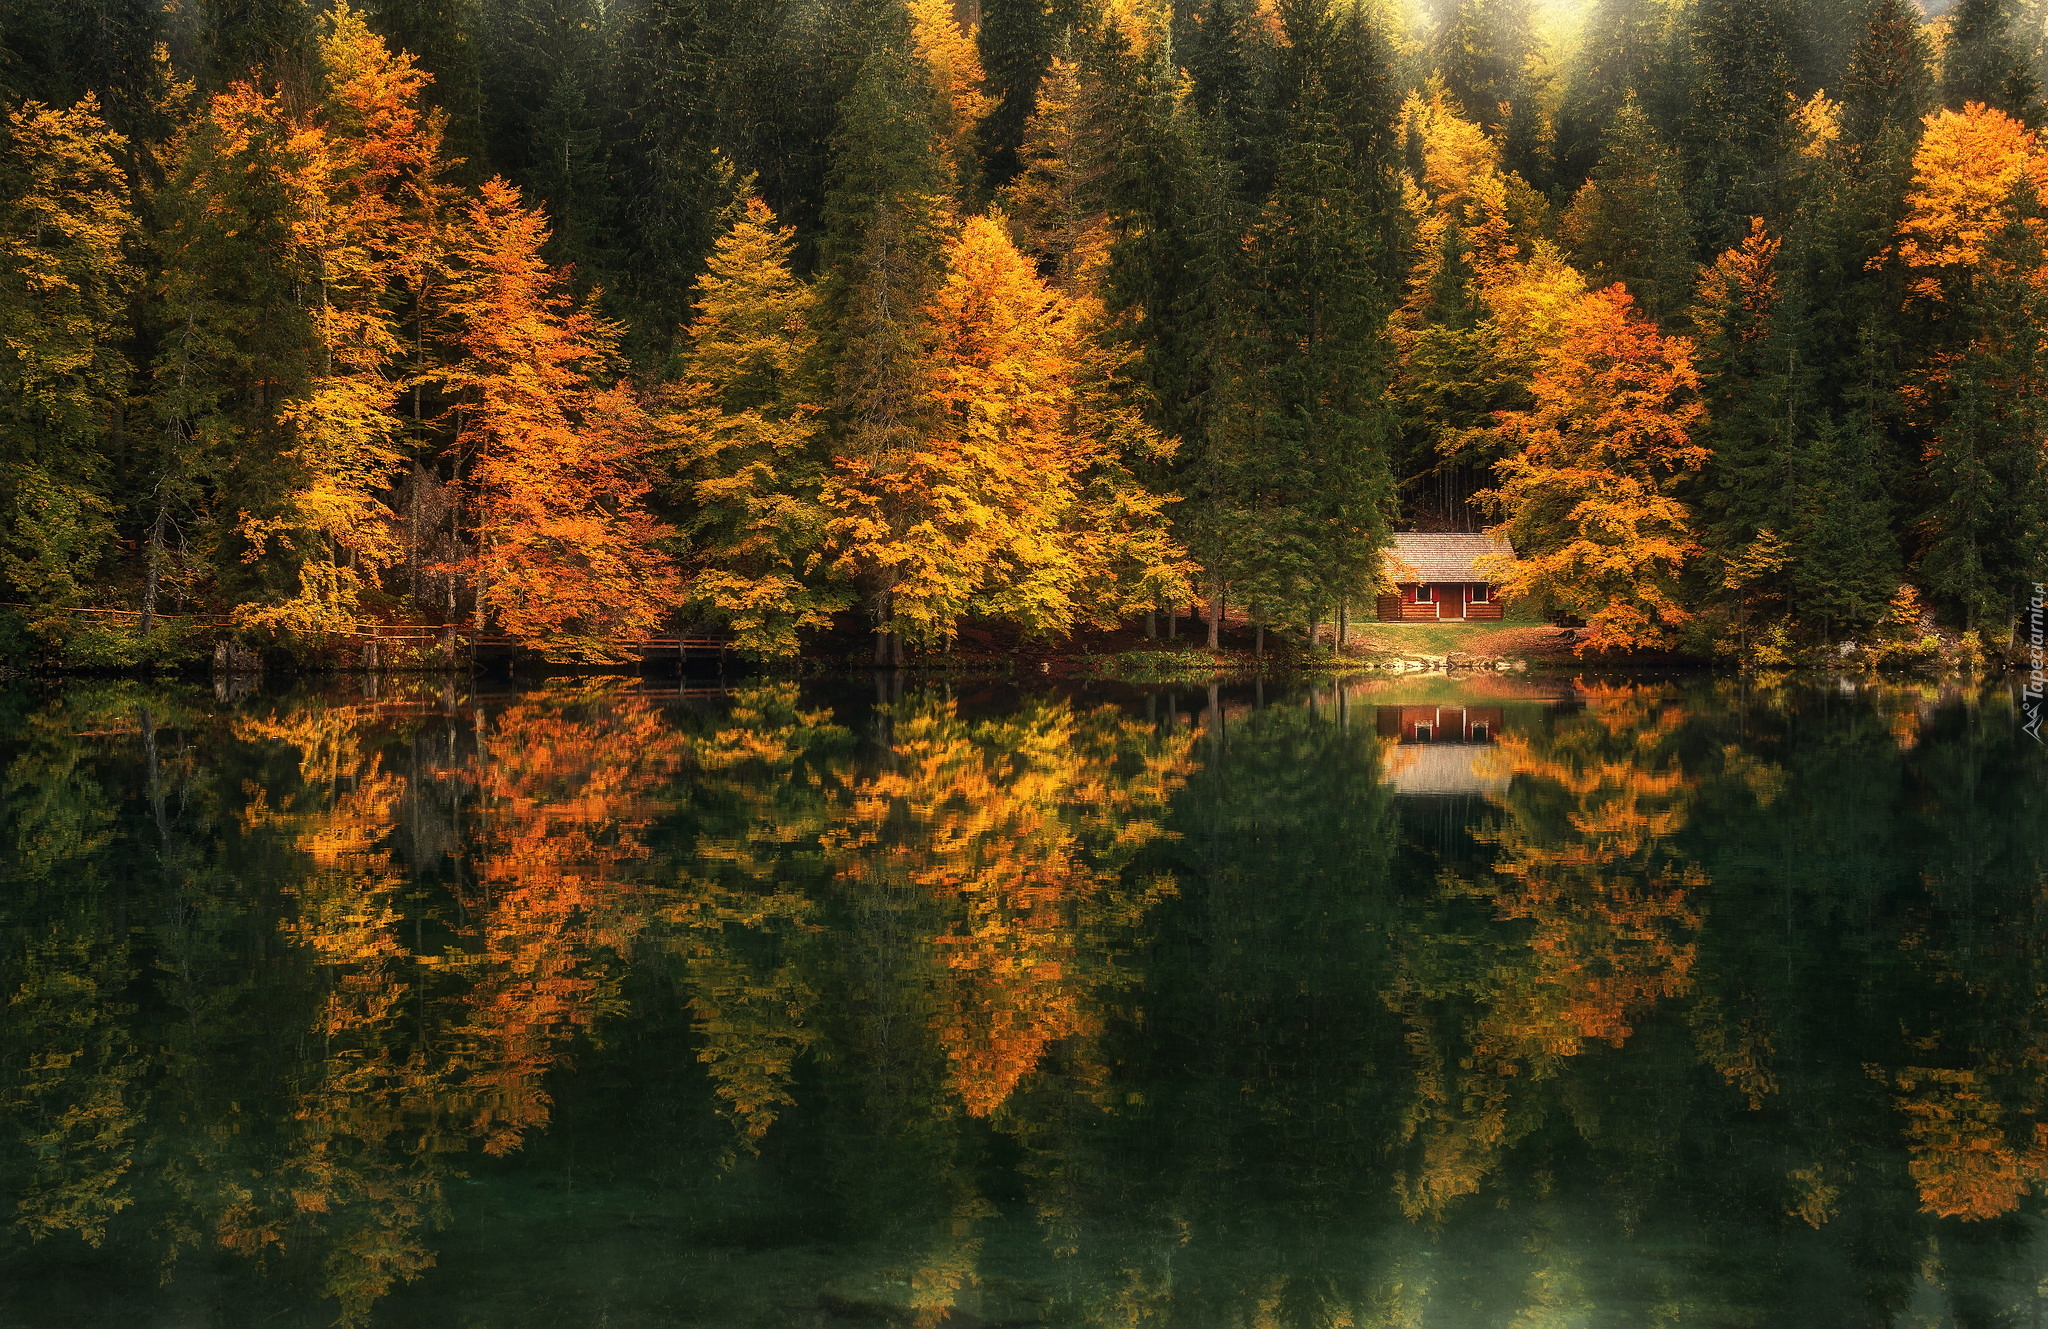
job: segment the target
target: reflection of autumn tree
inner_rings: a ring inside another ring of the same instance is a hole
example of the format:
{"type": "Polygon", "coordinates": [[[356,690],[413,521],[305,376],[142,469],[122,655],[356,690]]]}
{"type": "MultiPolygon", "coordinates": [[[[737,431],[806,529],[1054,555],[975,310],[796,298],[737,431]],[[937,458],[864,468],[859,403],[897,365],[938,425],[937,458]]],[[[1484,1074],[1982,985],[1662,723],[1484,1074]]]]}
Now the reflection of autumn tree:
{"type": "Polygon", "coordinates": [[[796,1059],[819,1036],[812,1022],[819,959],[812,945],[818,901],[811,889],[823,875],[821,840],[833,822],[843,780],[847,732],[831,723],[827,712],[802,710],[793,684],[743,689],[724,716],[690,741],[698,831],[694,852],[684,860],[671,919],[684,926],[679,938],[701,1049],[715,1092],[748,1141],[757,1141],[789,1105],[796,1059]]]}
{"type": "Polygon", "coordinates": [[[1476,1190],[1503,1150],[1533,1127],[1542,1109],[1520,1086],[1556,1075],[1564,1061],[1597,1042],[1621,1048],[1648,1009],[1689,991],[1701,917],[1693,900],[1706,878],[1671,842],[1687,815],[1692,786],[1672,748],[1685,713],[1649,689],[1588,692],[1586,711],[1545,732],[1503,734],[1493,757],[1512,778],[1497,825],[1477,837],[1498,849],[1492,880],[1445,880],[1447,894],[1488,903],[1496,923],[1519,925],[1492,931],[1475,966],[1461,936],[1421,940],[1390,996],[1409,1021],[1419,1080],[1408,1128],[1423,1150],[1420,1170],[1402,1180],[1403,1204],[1411,1213],[1438,1212],[1453,1199],[1476,1190]]]}
{"type": "Polygon", "coordinates": [[[645,831],[667,806],[656,798],[680,764],[685,744],[655,707],[597,683],[522,697],[481,732],[474,776],[478,801],[472,848],[473,876],[457,893],[470,922],[462,929],[468,951],[440,962],[463,973],[465,1018],[455,1032],[474,1129],[490,1154],[515,1149],[525,1131],[546,1124],[549,1102],[541,1082],[565,1042],[621,1008],[621,963],[644,922],[641,899],[649,877],[645,831]]]}
{"type": "MultiPolygon", "coordinates": [[[[1917,1007],[1895,1027],[1907,1037],[1872,1073],[1887,1084],[1909,1155],[1908,1167],[1924,1213],[1970,1221],[2012,1215],[2027,1196],[2048,1185],[2048,1023],[2041,997],[2048,989],[2048,845],[2039,832],[2048,822],[2048,787],[2001,738],[2015,734],[2015,722],[1997,691],[1942,709],[1908,693],[1903,704],[1919,703],[1919,741],[1910,755],[1922,826],[1910,844],[1921,889],[1895,947],[1922,984],[1917,1007]]],[[[1964,701],[1951,684],[1946,700],[1964,701]]]]}
{"type": "Polygon", "coordinates": [[[122,996],[134,974],[127,938],[111,925],[105,908],[109,886],[103,862],[114,825],[114,804],[88,766],[89,748],[74,735],[113,727],[125,739],[134,719],[88,703],[43,711],[25,726],[26,739],[0,779],[0,938],[0,1131],[0,1183],[14,1197],[12,1223],[34,1240],[69,1232],[97,1247],[110,1219],[132,1202],[130,1173],[142,1111],[141,1058],[126,1021],[133,1009],[122,996]]]}
{"type": "Polygon", "coordinates": [[[219,1243],[249,1255],[295,1243],[294,1226],[303,1224],[323,1238],[323,1287],[340,1305],[343,1324],[357,1324],[395,1284],[416,1278],[434,1262],[422,1231],[442,1217],[450,1090],[447,1061],[424,1046],[414,1030],[431,973],[400,938],[406,871],[391,847],[409,791],[407,774],[392,769],[376,746],[385,719],[375,706],[309,706],[242,718],[237,735],[247,741],[279,744],[296,756],[299,780],[281,799],[253,787],[241,817],[250,831],[280,837],[300,854],[301,870],[283,885],[293,907],[279,925],[321,977],[310,1027],[322,1054],[300,1072],[281,1165],[257,1165],[239,1199],[230,1199],[215,1228],[219,1243]]]}
{"type": "Polygon", "coordinates": [[[936,906],[941,930],[929,940],[937,963],[937,990],[931,1021],[950,1064],[954,1090],[970,1116],[986,1116],[997,1110],[1055,1043],[1100,1027],[1092,993],[1117,979],[1117,955],[1103,944],[1109,931],[1139,920],[1171,886],[1166,879],[1126,884],[1121,870],[1139,848],[1163,835],[1164,806],[1190,770],[1188,735],[1155,744],[1147,727],[1108,708],[1080,713],[1063,701],[1037,701],[1000,720],[967,721],[949,699],[927,693],[891,706],[888,766],[854,792],[842,822],[827,842],[843,890],[858,896],[909,891],[936,906]]]}
{"type": "Polygon", "coordinates": [[[187,1194],[207,1211],[218,1243],[253,1255],[315,1231],[325,1252],[323,1285],[349,1324],[361,1321],[377,1300],[434,1263],[422,1233],[441,1218],[446,1157],[476,1138],[488,1153],[506,1153],[549,1116],[543,1078],[568,1042],[618,1006],[618,962],[638,928],[645,828],[664,807],[653,795],[674,769],[681,745],[653,706],[600,686],[526,695],[494,715],[471,712],[473,745],[450,771],[395,764],[382,748],[406,707],[314,705],[242,719],[239,738],[281,746],[296,757],[298,779],[277,796],[252,785],[241,819],[249,832],[283,839],[297,853],[297,870],[282,875],[293,909],[280,925],[319,979],[309,1030],[321,1052],[298,1072],[281,1158],[223,1173],[187,1194]],[[395,849],[419,783],[453,782],[467,791],[468,834],[450,863],[405,863],[395,849]],[[456,878],[451,910],[407,900],[413,879],[446,869],[456,878]],[[424,946],[427,917],[450,943],[438,954],[424,946]]]}

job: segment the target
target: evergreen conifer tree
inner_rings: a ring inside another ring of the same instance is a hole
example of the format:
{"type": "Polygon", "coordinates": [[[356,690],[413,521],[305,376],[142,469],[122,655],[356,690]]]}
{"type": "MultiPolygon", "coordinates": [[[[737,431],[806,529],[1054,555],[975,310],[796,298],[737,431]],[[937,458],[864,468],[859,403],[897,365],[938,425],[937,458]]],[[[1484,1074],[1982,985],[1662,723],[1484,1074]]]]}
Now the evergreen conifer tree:
{"type": "Polygon", "coordinates": [[[1712,254],[1739,242],[1752,216],[1781,217],[1786,204],[1786,158],[1791,148],[1789,117],[1796,107],[1795,85],[1785,21],[1774,0],[1699,0],[1689,19],[1690,77],[1685,114],[1679,130],[1679,149],[1688,171],[1695,240],[1698,248],[1712,254]]]}
{"type": "Polygon", "coordinates": [[[1805,375],[1797,359],[1798,339],[1781,269],[1782,241],[1757,218],[1744,242],[1721,255],[1703,277],[1694,316],[1699,330],[1697,359],[1705,417],[1696,435],[1711,453],[1702,481],[1699,525],[1704,547],[1722,569],[1721,588],[1737,593],[1746,615],[1760,605],[1789,608],[1785,546],[1791,537],[1802,484],[1801,411],[1810,408],[1805,375]]]}
{"type": "Polygon", "coordinates": [[[1360,178],[1376,164],[1357,162],[1322,97],[1320,83],[1312,81],[1292,119],[1276,185],[1250,236],[1248,299],[1228,350],[1227,389],[1211,435],[1208,482],[1224,499],[1214,546],[1240,600],[1271,616],[1308,616],[1370,589],[1392,516],[1391,419],[1384,399],[1393,355],[1382,328],[1393,303],[1380,279],[1376,238],[1361,202],[1360,178]]]}
{"type": "Polygon", "coordinates": [[[1863,33],[1852,50],[1842,84],[1842,128],[1847,141],[1867,151],[1891,136],[1910,142],[1917,138],[1920,120],[1933,106],[1932,47],[1916,8],[1907,0],[1876,0],[1863,33]]]}
{"type": "Polygon", "coordinates": [[[1789,578],[1791,601],[1801,619],[1831,639],[1870,630],[1880,622],[1900,582],[1899,548],[1891,530],[1892,506],[1884,489],[1886,443],[1865,415],[1842,420],[1824,419],[1816,424],[1799,458],[1797,510],[1790,534],[1793,560],[1789,578]]]}
{"type": "MultiPolygon", "coordinates": [[[[950,169],[941,151],[934,92],[924,67],[906,51],[907,35],[900,33],[872,49],[845,104],[833,143],[833,169],[819,254],[826,267],[820,289],[823,343],[835,366],[829,412],[834,454],[842,467],[882,475],[920,446],[930,427],[929,369],[923,311],[944,277],[945,247],[954,225],[950,169]]],[[[899,575],[893,553],[908,530],[903,514],[884,498],[851,525],[840,527],[841,567],[863,587],[876,626],[878,652],[895,652],[893,587],[899,575]]]]}
{"type": "Polygon", "coordinates": [[[1689,297],[1695,268],[1691,258],[1691,233],[1679,158],[1663,141],[1641,107],[1631,98],[1616,112],[1607,133],[1600,161],[1564,216],[1561,229],[1574,260],[1594,285],[1622,282],[1650,316],[1666,321],[1680,315],[1689,297]]]}
{"type": "Polygon", "coordinates": [[[1613,115],[1633,96],[1647,93],[1666,46],[1670,20],[1667,6],[1659,0],[1597,0],[1586,19],[1579,44],[1568,67],[1557,116],[1554,145],[1554,170],[1559,186],[1576,190],[1599,161],[1613,115]]]}
{"type": "Polygon", "coordinates": [[[2019,50],[2011,29],[2011,17],[2006,0],[1959,0],[1951,12],[1942,65],[1942,103],[1955,110],[1974,102],[1992,107],[2030,125],[2039,124],[2043,113],[2041,82],[2031,64],[2019,50]]]}

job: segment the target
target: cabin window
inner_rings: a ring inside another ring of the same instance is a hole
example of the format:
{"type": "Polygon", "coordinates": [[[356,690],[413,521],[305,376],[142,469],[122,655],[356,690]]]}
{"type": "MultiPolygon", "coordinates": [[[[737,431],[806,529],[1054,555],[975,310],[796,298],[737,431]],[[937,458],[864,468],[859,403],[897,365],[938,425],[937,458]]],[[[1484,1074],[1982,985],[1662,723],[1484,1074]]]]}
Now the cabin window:
{"type": "Polygon", "coordinates": [[[1471,589],[1470,599],[1472,603],[1479,604],[1488,603],[1490,599],[1490,587],[1486,584],[1475,584],[1471,589]]]}
{"type": "Polygon", "coordinates": [[[1434,737],[1434,725],[1419,723],[1415,727],[1415,737],[1417,742],[1431,742],[1434,737]]]}
{"type": "Polygon", "coordinates": [[[1470,729],[1470,738],[1476,742],[1483,742],[1488,740],[1490,736],[1490,728],[1487,723],[1481,722],[1472,725],[1470,729]]]}
{"type": "Polygon", "coordinates": [[[1429,584],[1420,584],[1415,589],[1415,603],[1433,603],[1435,599],[1434,586],[1429,584]]]}

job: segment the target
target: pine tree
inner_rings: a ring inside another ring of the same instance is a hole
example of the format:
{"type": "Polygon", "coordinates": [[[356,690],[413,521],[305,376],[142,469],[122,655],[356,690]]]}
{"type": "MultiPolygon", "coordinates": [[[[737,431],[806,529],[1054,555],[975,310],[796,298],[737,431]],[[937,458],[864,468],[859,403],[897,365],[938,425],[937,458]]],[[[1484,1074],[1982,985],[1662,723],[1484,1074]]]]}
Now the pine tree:
{"type": "Polygon", "coordinates": [[[1664,51],[1670,19],[1666,5],[1657,0],[1598,0],[1586,18],[1580,43],[1569,65],[1557,116],[1554,151],[1555,172],[1560,186],[1576,190],[1599,160],[1615,113],[1633,97],[1645,96],[1664,51]]]}
{"type": "Polygon", "coordinates": [[[1985,104],[2030,125],[2040,124],[2043,112],[2041,83],[2035,71],[2015,45],[2006,0],[1959,0],[1951,12],[1943,57],[1942,103],[1957,111],[1971,103],[1985,104]]]}
{"type": "Polygon", "coordinates": [[[1838,95],[1854,50],[1875,11],[1890,1],[1886,0],[1802,0],[1787,6],[1790,49],[1796,83],[1804,94],[1821,88],[1838,95]]]}
{"type": "Polygon", "coordinates": [[[485,133],[482,56],[484,14],[479,0],[373,0],[368,14],[391,50],[412,56],[418,68],[432,78],[425,92],[428,101],[447,116],[446,143],[449,155],[465,164],[467,179],[479,178],[489,167],[485,133]]]}
{"type": "Polygon", "coordinates": [[[1019,168],[1017,154],[1035,105],[1039,82],[1052,61],[1056,23],[1045,0],[982,0],[979,7],[981,18],[976,34],[981,67],[986,71],[987,91],[995,102],[980,126],[981,151],[988,182],[997,188],[1007,183],[1019,168]]]}
{"type": "Polygon", "coordinates": [[[1696,436],[1710,451],[1700,525],[1707,547],[1732,566],[1757,542],[1789,540],[1799,497],[1801,410],[1810,408],[1779,262],[1784,243],[1757,218],[1744,242],[1721,255],[1702,277],[1695,317],[1699,330],[1697,362],[1706,417],[1696,436]]]}
{"type": "Polygon", "coordinates": [[[1562,219],[1561,231],[1575,261],[1593,284],[1624,283],[1646,313],[1663,321],[1678,317],[1689,298],[1695,269],[1690,256],[1691,230],[1678,155],[1666,147],[1643,110],[1631,98],[1614,115],[1597,165],[1562,219]]]}
{"type": "Polygon", "coordinates": [[[1535,43],[1527,0],[1450,0],[1432,41],[1432,62],[1447,91],[1466,117],[1502,140],[1504,167],[1540,185],[1543,175],[1537,153],[1541,125],[1540,88],[1530,69],[1535,43]]]}
{"type": "Polygon", "coordinates": [[[473,552],[459,570],[472,586],[479,629],[497,628],[555,659],[618,659],[612,639],[648,633],[681,594],[680,580],[660,544],[670,534],[646,509],[651,484],[650,423],[627,385],[611,382],[620,330],[572,301],[563,273],[545,263],[546,223],[507,183],[493,179],[467,205],[451,249],[451,274],[441,297],[461,358],[439,376],[456,401],[450,410],[465,463],[460,478],[473,552]]]}
{"type": "Polygon", "coordinates": [[[1884,490],[1886,442],[1865,416],[1818,422],[1800,456],[1798,506],[1790,537],[1793,557],[1789,588],[1793,605],[1806,624],[1832,638],[1869,631],[1879,623],[1900,583],[1900,554],[1891,530],[1892,506],[1884,490]]]}
{"type": "Polygon", "coordinates": [[[1110,237],[1107,207],[1114,150],[1093,100],[1100,94],[1074,61],[1056,58],[1040,86],[1037,108],[1028,126],[1019,155],[1020,171],[1003,192],[1005,207],[1020,231],[1025,247],[1051,276],[1056,287],[1071,295],[1094,289],[1108,260],[1110,237]]]}
{"type": "Polygon", "coordinates": [[[1849,142],[1868,151],[1888,137],[1917,138],[1920,120],[1933,106],[1932,47],[1916,8],[1906,0],[1876,0],[1866,28],[1851,53],[1842,84],[1843,130],[1849,142]]]}
{"type": "Polygon", "coordinates": [[[254,78],[289,88],[296,94],[308,94],[318,77],[318,42],[317,11],[304,0],[217,0],[203,11],[208,72],[216,85],[254,78]]]}
{"type": "MultiPolygon", "coordinates": [[[[833,173],[819,253],[826,267],[820,286],[823,344],[836,369],[828,417],[838,466],[865,474],[888,475],[921,445],[929,428],[931,411],[923,313],[943,277],[946,240],[953,223],[947,163],[936,150],[935,93],[922,66],[897,45],[885,42],[871,51],[847,100],[833,144],[833,173]]],[[[877,494],[866,525],[842,547],[841,566],[867,594],[880,652],[892,649],[893,588],[900,573],[891,553],[910,527],[907,514],[894,510],[892,497],[877,494]]]]}
{"type": "Polygon", "coordinates": [[[821,564],[828,512],[820,497],[826,471],[817,403],[813,293],[790,272],[793,238],[761,200],[742,187],[729,224],[697,284],[698,301],[664,426],[676,441],[678,478],[694,511],[683,527],[688,538],[688,603],[716,614],[734,631],[736,648],[755,656],[793,656],[805,629],[826,627],[849,599],[842,588],[832,585],[821,564]]]}
{"type": "Polygon", "coordinates": [[[122,351],[128,300],[142,277],[131,257],[137,238],[137,220],[128,205],[129,184],[117,162],[125,144],[99,117],[97,100],[89,94],[67,111],[29,102],[7,113],[6,157],[0,160],[0,567],[10,599],[42,608],[29,616],[36,631],[60,640],[73,628],[61,611],[84,604],[92,592],[88,577],[114,551],[107,460],[121,451],[119,434],[131,367],[122,351]]]}
{"type": "Polygon", "coordinates": [[[1227,351],[1227,385],[1212,436],[1212,485],[1224,497],[1216,536],[1220,565],[1243,602],[1268,615],[1310,615],[1371,588],[1388,534],[1393,500],[1389,455],[1393,421],[1384,401],[1393,355],[1382,329],[1393,302],[1379,279],[1378,240],[1360,203],[1360,176],[1373,167],[1356,161],[1314,83],[1293,118],[1274,191],[1249,236],[1251,287],[1227,351]]]}
{"type": "Polygon", "coordinates": [[[1797,105],[1784,20],[1773,0],[1701,0],[1690,17],[1690,87],[1678,146],[1690,180],[1690,205],[1698,247],[1712,254],[1739,242],[1751,216],[1779,217],[1785,208],[1786,157],[1791,147],[1789,118],[1797,105]]]}

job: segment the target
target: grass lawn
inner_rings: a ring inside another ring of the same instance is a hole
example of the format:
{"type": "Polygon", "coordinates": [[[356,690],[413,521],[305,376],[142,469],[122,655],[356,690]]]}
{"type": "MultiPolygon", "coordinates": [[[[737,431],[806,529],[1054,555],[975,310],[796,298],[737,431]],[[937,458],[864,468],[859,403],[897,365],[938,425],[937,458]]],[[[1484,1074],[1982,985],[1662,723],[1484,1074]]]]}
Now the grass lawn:
{"type": "Polygon", "coordinates": [[[1487,621],[1413,622],[1398,623],[1373,620],[1353,626],[1354,639],[1373,644],[1369,648],[1398,653],[1439,656],[1466,649],[1472,640],[1505,628],[1542,626],[1544,621],[1539,614],[1510,611],[1501,620],[1487,621]]]}

